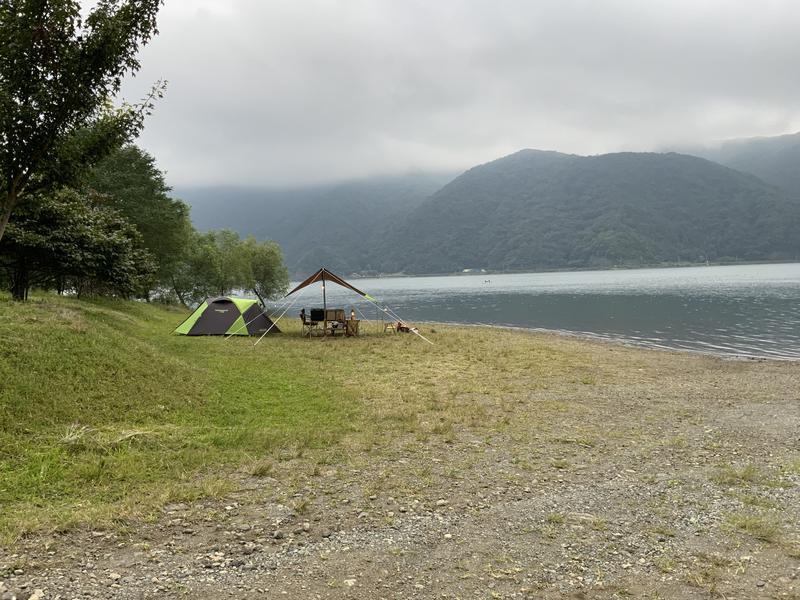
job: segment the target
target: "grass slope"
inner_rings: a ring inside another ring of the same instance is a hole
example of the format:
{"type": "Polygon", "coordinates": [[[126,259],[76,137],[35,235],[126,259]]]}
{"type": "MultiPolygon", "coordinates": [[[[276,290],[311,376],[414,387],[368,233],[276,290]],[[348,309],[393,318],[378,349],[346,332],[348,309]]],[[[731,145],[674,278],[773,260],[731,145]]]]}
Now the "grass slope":
{"type": "Polygon", "coordinates": [[[40,527],[66,528],[77,520],[104,521],[142,514],[166,501],[224,491],[225,484],[214,475],[222,468],[291,447],[294,451],[327,445],[349,427],[356,407],[351,397],[323,378],[298,376],[316,365],[305,362],[300,348],[284,339],[271,339],[254,350],[247,339],[187,338],[169,334],[184,317],[183,312],[137,303],[103,301],[89,302],[46,296],[23,305],[0,300],[0,471],[4,473],[0,486],[0,532],[7,537],[40,527]]]}

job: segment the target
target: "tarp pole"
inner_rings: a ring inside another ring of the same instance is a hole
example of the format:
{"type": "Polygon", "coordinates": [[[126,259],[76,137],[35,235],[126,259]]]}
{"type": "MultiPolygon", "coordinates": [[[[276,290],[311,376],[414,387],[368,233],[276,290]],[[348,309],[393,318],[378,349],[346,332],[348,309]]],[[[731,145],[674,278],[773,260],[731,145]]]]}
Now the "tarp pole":
{"type": "Polygon", "coordinates": [[[323,268],[322,275],[322,280],[323,302],[323,312],[324,310],[323,317],[324,317],[323,324],[324,322],[323,331],[323,336],[327,335],[327,312],[326,295],[326,291],[325,272],[323,268]]]}

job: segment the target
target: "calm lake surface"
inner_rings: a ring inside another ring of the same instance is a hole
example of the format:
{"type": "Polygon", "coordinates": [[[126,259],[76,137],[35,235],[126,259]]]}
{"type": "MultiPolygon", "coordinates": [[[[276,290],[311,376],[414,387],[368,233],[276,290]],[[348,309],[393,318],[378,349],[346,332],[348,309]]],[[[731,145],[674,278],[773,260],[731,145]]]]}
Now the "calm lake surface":
{"type": "MultiPolygon", "coordinates": [[[[492,275],[367,279],[353,280],[353,284],[383,302],[408,321],[431,321],[451,323],[486,324],[558,331],[606,339],[620,340],[645,346],[700,351],[720,354],[800,360],[800,264],[783,264],[492,275]]],[[[328,285],[329,306],[357,306],[366,318],[374,319],[377,311],[349,292],[343,294],[328,285]]],[[[309,287],[297,306],[321,304],[320,290],[309,287]]]]}

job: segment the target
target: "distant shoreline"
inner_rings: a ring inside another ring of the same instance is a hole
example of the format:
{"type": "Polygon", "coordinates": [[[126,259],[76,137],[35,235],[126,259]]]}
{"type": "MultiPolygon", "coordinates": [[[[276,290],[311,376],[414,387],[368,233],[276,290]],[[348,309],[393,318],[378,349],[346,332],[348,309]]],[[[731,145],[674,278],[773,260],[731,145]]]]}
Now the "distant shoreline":
{"type": "Polygon", "coordinates": [[[616,266],[594,267],[587,266],[575,267],[561,267],[549,269],[495,270],[479,270],[452,272],[430,273],[384,273],[377,275],[363,275],[356,273],[351,273],[346,277],[354,279],[382,279],[436,277],[451,277],[489,275],[536,274],[567,272],[627,271],[653,269],[688,268],[703,267],[760,265],[793,264],[800,263],[800,258],[793,260],[755,261],[693,262],[645,264],[633,266],[620,265],[616,266]]]}

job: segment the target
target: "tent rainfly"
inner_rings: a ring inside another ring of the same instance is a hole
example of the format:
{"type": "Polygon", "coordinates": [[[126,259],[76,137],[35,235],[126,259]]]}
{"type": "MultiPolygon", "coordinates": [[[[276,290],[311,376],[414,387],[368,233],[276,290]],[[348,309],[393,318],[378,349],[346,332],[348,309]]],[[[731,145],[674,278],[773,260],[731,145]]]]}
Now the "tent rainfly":
{"type": "Polygon", "coordinates": [[[206,300],[182,323],[173,332],[177,334],[193,336],[206,335],[262,335],[268,333],[280,333],[279,329],[262,310],[257,300],[222,296],[206,300]]]}

